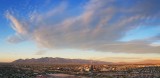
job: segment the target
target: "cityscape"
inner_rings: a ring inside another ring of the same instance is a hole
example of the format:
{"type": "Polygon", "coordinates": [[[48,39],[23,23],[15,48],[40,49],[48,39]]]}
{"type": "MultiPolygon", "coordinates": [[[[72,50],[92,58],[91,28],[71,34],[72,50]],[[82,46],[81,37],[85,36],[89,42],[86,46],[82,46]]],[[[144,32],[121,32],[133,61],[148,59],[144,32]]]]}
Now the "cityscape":
{"type": "Polygon", "coordinates": [[[97,64],[1,64],[0,67],[0,77],[3,78],[160,78],[160,64],[155,65],[151,65],[147,64],[146,65],[142,64],[135,64],[117,65],[97,64]]]}
{"type": "Polygon", "coordinates": [[[160,78],[160,0],[0,0],[0,78],[160,78]]]}

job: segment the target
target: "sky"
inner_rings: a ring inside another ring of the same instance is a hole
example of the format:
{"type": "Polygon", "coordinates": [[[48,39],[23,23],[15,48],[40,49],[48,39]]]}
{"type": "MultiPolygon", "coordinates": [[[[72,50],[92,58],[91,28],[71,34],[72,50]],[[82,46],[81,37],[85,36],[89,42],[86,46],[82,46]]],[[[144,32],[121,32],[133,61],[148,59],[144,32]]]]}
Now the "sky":
{"type": "Polygon", "coordinates": [[[76,59],[85,59],[98,60],[110,62],[134,62],[146,60],[160,60],[160,8],[160,0],[1,0],[0,3],[0,62],[11,62],[17,59],[37,58],[44,57],[58,57],[76,59]]]}

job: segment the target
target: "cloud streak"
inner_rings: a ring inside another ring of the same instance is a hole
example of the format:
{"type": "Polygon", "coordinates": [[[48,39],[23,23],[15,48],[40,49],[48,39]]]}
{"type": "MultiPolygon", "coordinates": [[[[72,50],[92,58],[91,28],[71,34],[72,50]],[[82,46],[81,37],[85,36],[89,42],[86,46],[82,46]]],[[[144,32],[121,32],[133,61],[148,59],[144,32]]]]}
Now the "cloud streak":
{"type": "MultiPolygon", "coordinates": [[[[67,4],[63,3],[56,7],[44,13],[41,13],[33,11],[29,16],[27,16],[31,18],[23,20],[16,18],[13,14],[7,13],[6,16],[11,22],[13,24],[12,28],[15,30],[18,35],[26,40],[31,40],[38,44],[38,46],[39,46],[50,49],[64,49],[68,48],[72,49],[93,50],[101,51],[106,52],[114,52],[135,53],[159,53],[160,51],[159,46],[150,46],[151,42],[144,40],[125,42],[117,41],[119,40],[123,37],[124,37],[127,32],[136,28],[140,26],[151,26],[149,25],[156,26],[160,24],[160,23],[156,21],[160,15],[159,6],[159,4],[157,4],[158,0],[149,1],[141,0],[135,0],[133,4],[129,1],[119,1],[121,2],[114,0],[101,0],[103,1],[95,0],[91,0],[82,8],[84,8],[83,12],[79,15],[75,16],[65,17],[61,18],[57,23],[57,16],[60,16],[65,14],[63,13],[67,13],[67,4]]],[[[17,36],[13,36],[15,37],[10,37],[9,41],[12,42],[18,42],[19,37],[17,36]]]]}

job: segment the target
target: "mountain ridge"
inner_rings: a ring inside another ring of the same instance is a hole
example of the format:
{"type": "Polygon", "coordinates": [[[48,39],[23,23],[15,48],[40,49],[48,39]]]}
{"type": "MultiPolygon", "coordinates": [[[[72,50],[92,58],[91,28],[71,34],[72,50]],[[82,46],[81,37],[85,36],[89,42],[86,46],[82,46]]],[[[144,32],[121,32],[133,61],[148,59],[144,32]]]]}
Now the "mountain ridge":
{"type": "Polygon", "coordinates": [[[93,60],[79,59],[73,59],[65,58],[55,57],[57,58],[47,57],[41,57],[43,58],[38,58],[24,59],[18,59],[12,62],[13,63],[36,63],[51,64],[112,64],[112,62],[108,62],[93,60]]]}

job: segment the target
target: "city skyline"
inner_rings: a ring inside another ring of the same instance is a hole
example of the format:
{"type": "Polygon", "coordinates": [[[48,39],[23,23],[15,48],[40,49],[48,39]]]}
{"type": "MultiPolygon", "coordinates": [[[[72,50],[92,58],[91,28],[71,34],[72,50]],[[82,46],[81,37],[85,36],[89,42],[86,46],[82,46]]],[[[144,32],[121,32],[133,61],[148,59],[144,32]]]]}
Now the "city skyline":
{"type": "Polygon", "coordinates": [[[109,62],[137,62],[147,60],[160,60],[160,19],[159,0],[97,0],[33,0],[1,0],[0,3],[0,39],[0,62],[11,62],[15,60],[20,58],[24,59],[29,58],[52,57],[57,57],[68,58],[75,59],[73,58],[84,59],[88,59],[104,61],[109,62]]]}

